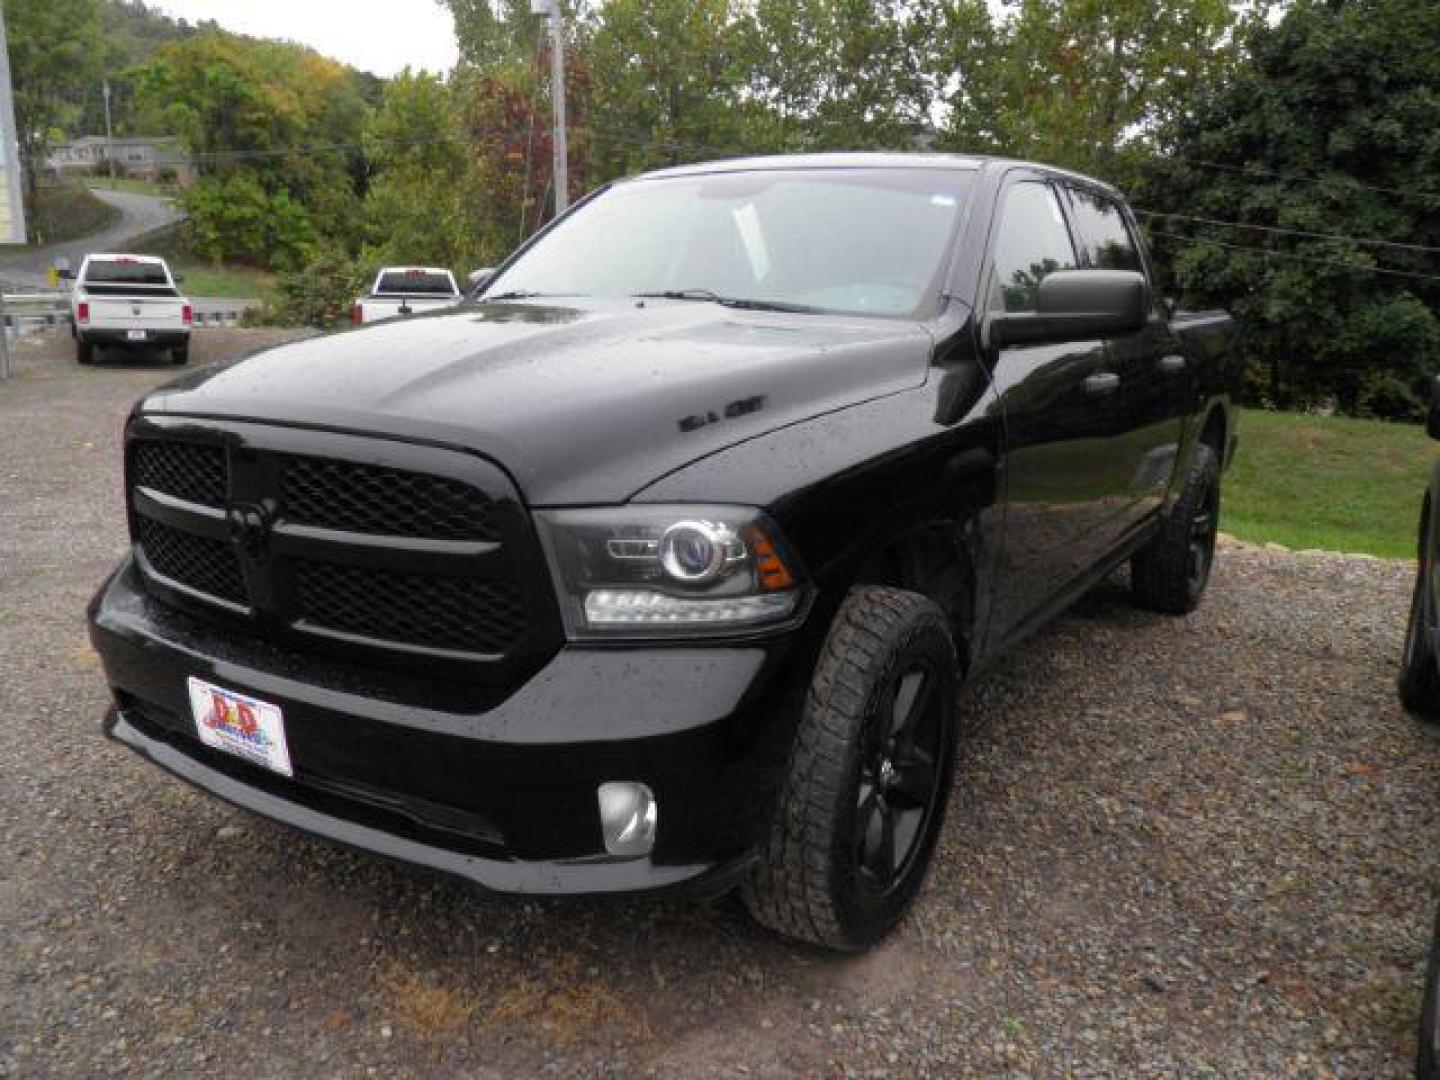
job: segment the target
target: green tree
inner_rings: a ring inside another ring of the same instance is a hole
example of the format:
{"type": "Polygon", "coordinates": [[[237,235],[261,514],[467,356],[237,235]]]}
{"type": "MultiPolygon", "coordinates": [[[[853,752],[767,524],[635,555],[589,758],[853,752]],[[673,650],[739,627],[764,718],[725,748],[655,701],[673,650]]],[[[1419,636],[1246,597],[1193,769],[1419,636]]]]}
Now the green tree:
{"type": "Polygon", "coordinates": [[[698,145],[738,149],[745,144],[739,124],[740,75],[735,65],[740,29],[738,5],[730,0],[610,0],[597,10],[579,47],[594,89],[588,117],[595,165],[602,175],[613,176],[646,167],[717,154],[698,145]]]}
{"type": "Polygon", "coordinates": [[[81,112],[76,103],[99,93],[99,65],[101,42],[98,0],[3,0],[14,91],[15,118],[23,163],[28,220],[36,220],[35,196],[37,175],[52,143],[67,132],[81,112]]]}
{"type": "Polygon", "coordinates": [[[185,195],[194,234],[212,258],[258,259],[261,265],[283,268],[293,265],[317,235],[350,245],[358,241],[359,187],[365,173],[360,141],[368,113],[352,71],[299,46],[210,31],[163,47],[136,74],[140,108],[162,117],[196,158],[203,180],[185,195]],[[246,203],[297,224],[294,242],[276,244],[269,252],[254,249],[250,233],[235,231],[239,214],[226,211],[217,195],[232,190],[249,198],[259,191],[263,204],[246,203]]]}
{"type": "Polygon", "coordinates": [[[942,141],[946,147],[1002,153],[1067,166],[1123,182],[1130,177],[1129,165],[1152,154],[1152,134],[1187,111],[1200,88],[1225,78],[1238,60],[1232,37],[1237,11],[1227,0],[1020,0],[1001,21],[989,22],[976,0],[950,0],[943,15],[941,40],[950,43],[949,55],[940,55],[949,81],[949,120],[942,141]]]}
{"type": "Polygon", "coordinates": [[[1440,371],[1440,262],[1433,253],[1344,240],[1345,235],[1440,248],[1440,34],[1440,8],[1430,0],[1354,0],[1345,4],[1298,0],[1275,26],[1253,25],[1245,38],[1247,62],[1169,128],[1162,143],[1170,155],[1153,163],[1137,200],[1160,211],[1325,235],[1307,236],[1211,226],[1176,218],[1153,219],[1156,244],[1174,269],[1175,284],[1191,305],[1230,307],[1240,319],[1252,393],[1283,407],[1333,400],[1344,412],[1414,413],[1426,377],[1440,371]]]}
{"type": "Polygon", "coordinates": [[[928,142],[936,93],[933,77],[936,61],[931,54],[944,11],[934,0],[757,0],[745,22],[744,93],[731,107],[753,100],[765,108],[740,110],[748,125],[740,134],[760,142],[761,148],[797,151],[835,149],[913,149],[928,142]]]}
{"type": "Polygon", "coordinates": [[[371,177],[364,205],[365,233],[365,260],[368,264],[423,263],[470,269],[479,254],[477,218],[483,214],[486,202],[475,190],[468,147],[463,140],[451,86],[437,76],[406,71],[387,83],[380,106],[368,124],[365,141],[371,177]]]}
{"type": "MultiPolygon", "coordinates": [[[[451,10],[462,61],[472,67],[485,71],[522,61],[533,50],[538,21],[531,13],[530,0],[440,0],[451,10]]],[[[575,13],[567,3],[567,23],[575,13]]]]}

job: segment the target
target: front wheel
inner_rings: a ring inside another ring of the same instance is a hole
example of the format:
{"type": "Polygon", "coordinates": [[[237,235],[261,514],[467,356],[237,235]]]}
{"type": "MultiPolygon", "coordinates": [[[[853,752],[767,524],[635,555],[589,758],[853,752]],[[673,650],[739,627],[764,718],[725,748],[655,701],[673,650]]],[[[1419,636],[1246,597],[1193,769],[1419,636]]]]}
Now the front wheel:
{"type": "Polygon", "coordinates": [[[759,863],[741,890],[748,909],[758,922],[786,936],[838,951],[861,951],[882,938],[902,917],[923,882],[943,820],[954,765],[956,652],[944,614],[933,602],[917,594],[882,586],[854,589],[836,616],[811,682],[786,775],[759,863]]]}
{"type": "Polygon", "coordinates": [[[1184,487],[1156,536],[1131,559],[1132,596],[1139,606],[1163,613],[1177,615],[1188,614],[1197,608],[1207,587],[1213,563],[1220,509],[1220,474],[1218,458],[1212,447],[1202,443],[1194,448],[1184,487]]]}

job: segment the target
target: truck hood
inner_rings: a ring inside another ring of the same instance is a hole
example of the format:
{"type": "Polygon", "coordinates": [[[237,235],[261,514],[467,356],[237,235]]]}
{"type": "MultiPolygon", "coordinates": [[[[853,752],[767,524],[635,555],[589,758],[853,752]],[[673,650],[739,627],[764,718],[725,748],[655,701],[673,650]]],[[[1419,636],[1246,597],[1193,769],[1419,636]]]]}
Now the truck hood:
{"type": "Polygon", "coordinates": [[[933,339],[918,322],[862,317],[747,312],[698,301],[586,301],[558,306],[552,302],[487,303],[279,346],[228,366],[203,371],[155,392],[141,403],[141,411],[322,427],[465,447],[493,459],[509,471],[532,506],[618,502],[683,465],[742,441],[820,414],[919,385],[925,380],[933,339]]]}

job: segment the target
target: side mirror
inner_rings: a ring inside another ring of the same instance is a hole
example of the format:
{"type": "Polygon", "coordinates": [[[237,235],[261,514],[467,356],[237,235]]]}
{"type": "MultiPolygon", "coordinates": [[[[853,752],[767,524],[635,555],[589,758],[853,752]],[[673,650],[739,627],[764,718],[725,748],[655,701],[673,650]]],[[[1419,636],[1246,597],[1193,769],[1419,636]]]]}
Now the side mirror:
{"type": "Polygon", "coordinates": [[[473,294],[484,288],[495,275],[495,267],[486,267],[475,270],[467,276],[470,290],[473,294]]]}
{"type": "Polygon", "coordinates": [[[997,313],[989,318],[989,343],[994,347],[1007,345],[1053,343],[1115,336],[1140,330],[1146,325],[1151,305],[1150,285],[1142,273],[1100,269],[1056,270],[1041,280],[1038,287],[1038,310],[1033,313],[997,313]]]}
{"type": "Polygon", "coordinates": [[[1431,401],[1427,417],[1426,428],[1427,434],[1433,439],[1440,440],[1440,375],[1431,381],[1431,401]]]}
{"type": "Polygon", "coordinates": [[[172,278],[175,284],[182,284],[186,279],[184,274],[180,273],[173,273],[172,278]]]}

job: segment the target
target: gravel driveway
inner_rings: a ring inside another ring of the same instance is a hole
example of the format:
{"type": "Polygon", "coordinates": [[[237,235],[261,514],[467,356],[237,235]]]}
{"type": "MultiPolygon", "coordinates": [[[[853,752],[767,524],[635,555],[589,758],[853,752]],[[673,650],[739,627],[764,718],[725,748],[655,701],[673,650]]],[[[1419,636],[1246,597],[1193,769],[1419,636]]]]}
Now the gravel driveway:
{"type": "MultiPolygon", "coordinates": [[[[83,631],[82,606],[125,546],[116,442],[130,399],[174,369],[112,365],[79,370],[65,341],[20,347],[20,376],[0,392],[0,845],[0,1075],[293,1076],[738,1075],[1398,1075],[1407,1070],[1435,888],[1432,856],[1440,843],[1440,737],[1403,716],[1391,692],[1411,570],[1405,564],[1235,548],[1223,552],[1210,596],[1199,614],[1179,622],[1130,610],[1118,584],[1107,585],[962,696],[966,750],[937,864],[913,916],[872,955],[841,961],[774,940],[748,923],[737,904],[555,903],[486,898],[462,884],[304,838],[191,791],[100,738],[106,691],[83,631]]],[[[268,339],[252,331],[197,334],[196,360],[214,360],[268,339]]]]}

